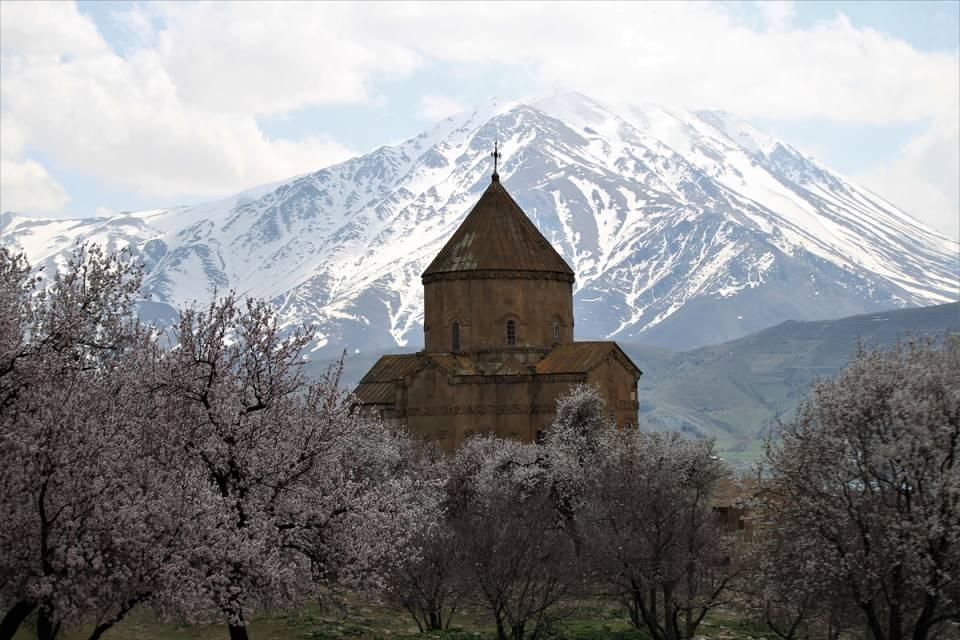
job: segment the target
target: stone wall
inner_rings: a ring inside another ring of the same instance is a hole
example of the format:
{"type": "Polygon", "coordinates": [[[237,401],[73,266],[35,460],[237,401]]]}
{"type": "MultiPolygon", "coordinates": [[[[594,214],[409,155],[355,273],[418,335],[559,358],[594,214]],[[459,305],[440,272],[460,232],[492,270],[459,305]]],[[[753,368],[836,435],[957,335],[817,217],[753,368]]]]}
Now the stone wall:
{"type": "Polygon", "coordinates": [[[500,347],[506,345],[506,322],[511,319],[516,323],[516,346],[539,346],[548,348],[554,344],[554,324],[559,325],[559,345],[573,342],[574,323],[571,281],[557,274],[518,274],[514,277],[498,272],[490,272],[498,277],[482,278],[483,272],[471,272],[469,278],[441,277],[424,283],[424,313],[425,351],[430,352],[451,352],[452,323],[460,323],[460,350],[465,352],[500,347]]]}
{"type": "Polygon", "coordinates": [[[580,382],[598,383],[618,425],[624,427],[637,424],[637,404],[632,373],[612,358],[588,374],[486,376],[453,376],[438,367],[427,367],[408,376],[404,384],[402,413],[410,430],[424,439],[438,442],[445,450],[453,450],[469,435],[494,433],[498,436],[528,442],[534,441],[540,432],[545,432],[553,421],[557,398],[580,382]]]}

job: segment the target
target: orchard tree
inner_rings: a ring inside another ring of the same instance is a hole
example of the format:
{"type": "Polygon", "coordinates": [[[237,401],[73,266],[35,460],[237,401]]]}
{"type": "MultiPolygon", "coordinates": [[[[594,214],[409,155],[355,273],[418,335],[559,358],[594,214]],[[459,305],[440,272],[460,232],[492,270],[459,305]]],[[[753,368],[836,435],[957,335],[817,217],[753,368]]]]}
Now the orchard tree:
{"type": "Polygon", "coordinates": [[[184,567],[202,502],[203,485],[170,464],[172,456],[162,437],[157,437],[156,412],[145,384],[157,355],[151,332],[138,325],[132,307],[140,282],[140,271],[125,252],[106,256],[97,247],[80,245],[48,287],[38,290],[25,260],[0,247],[0,517],[0,602],[4,606],[0,638],[10,638],[27,615],[36,610],[38,638],[51,640],[67,625],[94,623],[90,638],[97,638],[141,602],[150,601],[175,582],[184,567]]]}
{"type": "Polygon", "coordinates": [[[6,246],[0,246],[0,410],[6,411],[15,402],[17,393],[27,382],[24,376],[15,370],[20,366],[19,361],[28,356],[32,350],[29,339],[29,325],[32,314],[33,295],[39,281],[38,277],[32,275],[30,266],[23,254],[13,254],[6,246]]]}
{"type": "Polygon", "coordinates": [[[615,422],[606,417],[606,405],[598,387],[581,384],[576,386],[557,400],[555,418],[547,432],[541,454],[550,494],[559,519],[574,544],[577,555],[581,553],[584,544],[583,535],[578,517],[584,506],[585,495],[589,474],[599,459],[606,454],[606,447],[616,428],[615,422]]]}
{"type": "Polygon", "coordinates": [[[377,585],[421,522],[433,521],[437,490],[409,471],[410,438],[365,415],[352,413],[334,371],[312,386],[302,379],[300,350],[310,337],[301,331],[283,339],[271,309],[261,302],[250,302],[244,315],[231,298],[212,304],[208,313],[185,311],[172,349],[161,351],[155,331],[139,325],[132,310],[142,273],[126,253],[105,255],[95,246],[81,246],[47,288],[38,290],[25,260],[0,248],[0,605],[3,609],[0,638],[10,638],[28,614],[36,613],[38,638],[51,640],[65,627],[92,623],[91,639],[99,637],[138,604],[147,603],[165,615],[219,611],[227,617],[232,637],[245,637],[245,617],[255,606],[283,606],[331,584],[377,585]]]}
{"type": "MultiPolygon", "coordinates": [[[[773,633],[785,640],[837,640],[842,632],[858,627],[859,617],[849,601],[836,596],[845,589],[829,572],[811,576],[808,568],[817,563],[819,551],[809,538],[795,537],[788,529],[773,527],[762,527],[753,549],[750,579],[741,587],[749,606],[761,623],[766,624],[773,633]]],[[[763,507],[753,516],[762,518],[763,507]]]]}
{"type": "Polygon", "coordinates": [[[232,640],[247,638],[246,625],[254,609],[292,606],[324,585],[377,583],[395,548],[404,548],[407,538],[417,532],[414,522],[432,519],[433,499],[415,477],[403,472],[410,441],[405,434],[387,430],[381,422],[364,413],[351,411],[352,401],[339,387],[339,369],[333,368],[320,381],[308,384],[303,377],[303,348],[313,339],[310,331],[301,329],[284,333],[271,306],[251,299],[242,310],[232,295],[211,304],[205,312],[190,308],[182,312],[175,343],[162,364],[158,385],[162,387],[172,437],[181,443],[187,464],[201,471],[215,494],[216,525],[206,544],[197,547],[195,564],[203,569],[185,592],[182,608],[214,608],[226,618],[232,640]]]}
{"type": "Polygon", "coordinates": [[[960,366],[960,337],[953,333],[938,341],[932,339],[908,340],[886,350],[860,350],[850,364],[833,379],[818,383],[793,420],[782,428],[780,442],[767,442],[767,458],[770,477],[764,495],[764,526],[773,537],[791,538],[795,544],[774,546],[768,561],[786,568],[798,594],[816,593],[826,581],[834,591],[831,598],[861,612],[862,625],[874,640],[922,639],[957,634],[960,620],[960,366]]]}
{"type": "Polygon", "coordinates": [[[442,519],[423,529],[421,535],[410,541],[415,553],[404,556],[399,564],[386,574],[386,586],[384,591],[387,601],[404,610],[411,616],[421,632],[447,630],[464,599],[465,590],[462,585],[457,536],[446,521],[442,519]]]}
{"type": "Polygon", "coordinates": [[[653,434],[619,429],[608,417],[604,400],[597,388],[580,384],[558,400],[556,417],[543,446],[543,463],[557,518],[574,543],[583,565],[623,603],[634,626],[647,629],[655,639],[691,638],[706,612],[725,601],[730,584],[740,570],[730,563],[731,545],[712,506],[710,497],[720,481],[730,473],[714,453],[712,442],[687,440],[676,434],[653,434]]]}
{"type": "Polygon", "coordinates": [[[456,514],[448,497],[447,484],[452,468],[452,457],[445,456],[435,443],[424,444],[417,452],[415,468],[424,485],[431,487],[437,500],[434,519],[419,522],[417,531],[410,539],[407,549],[398,549],[395,555],[399,560],[386,573],[383,594],[388,602],[397,608],[405,610],[413,619],[421,632],[448,629],[454,616],[471,589],[463,589],[461,556],[457,539],[451,521],[456,514]]]}
{"type": "Polygon", "coordinates": [[[654,640],[691,639],[707,611],[723,603],[738,569],[730,561],[731,543],[711,505],[711,493],[729,472],[714,452],[712,441],[686,439],[675,433],[668,434],[610,430],[602,454],[596,457],[587,485],[581,517],[589,546],[586,552],[598,578],[606,582],[611,593],[623,603],[635,628],[645,628],[654,640]]]}
{"type": "Polygon", "coordinates": [[[478,598],[489,611],[495,623],[499,640],[521,640],[540,637],[556,617],[559,603],[580,584],[581,575],[572,540],[561,525],[544,471],[538,446],[494,438],[470,438],[463,444],[452,462],[453,468],[448,481],[448,507],[457,547],[460,551],[464,578],[475,587],[478,598]]]}

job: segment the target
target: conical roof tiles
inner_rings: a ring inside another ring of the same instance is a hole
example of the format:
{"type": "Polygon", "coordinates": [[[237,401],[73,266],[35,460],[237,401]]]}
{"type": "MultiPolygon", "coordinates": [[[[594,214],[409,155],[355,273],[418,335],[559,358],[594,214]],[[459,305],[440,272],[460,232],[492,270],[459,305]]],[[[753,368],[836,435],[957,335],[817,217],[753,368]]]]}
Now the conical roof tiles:
{"type": "Polygon", "coordinates": [[[573,277],[573,270],[534,225],[495,176],[494,179],[469,214],[423,273],[423,278],[444,273],[475,271],[517,271],[561,273],[573,277]]]}

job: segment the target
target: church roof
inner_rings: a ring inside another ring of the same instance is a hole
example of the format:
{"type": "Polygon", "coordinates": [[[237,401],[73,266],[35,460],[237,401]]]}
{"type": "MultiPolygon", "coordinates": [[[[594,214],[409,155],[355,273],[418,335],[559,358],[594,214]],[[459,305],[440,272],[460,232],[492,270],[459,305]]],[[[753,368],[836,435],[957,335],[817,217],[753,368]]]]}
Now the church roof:
{"type": "Polygon", "coordinates": [[[571,268],[528,218],[494,175],[493,180],[469,214],[423,273],[423,277],[444,273],[487,270],[549,272],[569,275],[572,280],[574,274],[571,268]]]}
{"type": "Polygon", "coordinates": [[[382,383],[362,383],[354,390],[354,394],[362,405],[378,405],[382,404],[391,405],[395,403],[396,393],[395,382],[384,382],[382,383]]]}
{"type": "Polygon", "coordinates": [[[455,375],[473,375],[477,374],[477,369],[475,363],[470,359],[462,355],[442,354],[429,354],[428,357],[439,366],[446,371],[455,375]]]}
{"type": "Polygon", "coordinates": [[[395,381],[400,380],[417,367],[417,354],[402,354],[400,355],[385,355],[381,357],[361,380],[354,393],[358,400],[365,405],[393,404],[395,400],[395,381]]]}
{"type": "Polygon", "coordinates": [[[403,378],[417,366],[417,358],[416,354],[397,354],[393,355],[385,355],[380,358],[361,380],[361,384],[366,383],[383,383],[390,382],[403,378]]]}
{"type": "Polygon", "coordinates": [[[555,346],[536,366],[536,374],[586,373],[607,359],[613,357],[620,361],[623,366],[634,373],[638,377],[643,374],[640,370],[615,342],[607,341],[584,341],[555,346]]]}
{"type": "MultiPolygon", "coordinates": [[[[461,354],[420,354],[383,355],[362,379],[353,393],[363,405],[393,405],[396,401],[397,383],[421,367],[434,364],[452,376],[471,376],[484,375],[470,358],[461,354]]],[[[563,374],[585,374],[609,359],[614,358],[637,378],[643,374],[614,341],[586,341],[554,346],[531,372],[535,375],[563,374]]],[[[523,375],[529,372],[514,359],[506,362],[494,375],[502,376],[523,375]]]]}

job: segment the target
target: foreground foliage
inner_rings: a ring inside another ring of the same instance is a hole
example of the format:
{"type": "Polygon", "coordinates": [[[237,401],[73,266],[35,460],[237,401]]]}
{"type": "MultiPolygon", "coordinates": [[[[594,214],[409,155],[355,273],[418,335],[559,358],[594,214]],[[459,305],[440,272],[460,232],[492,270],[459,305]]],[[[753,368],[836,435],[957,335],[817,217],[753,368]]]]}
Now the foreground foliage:
{"type": "Polygon", "coordinates": [[[35,611],[37,638],[52,640],[66,627],[93,621],[90,639],[99,637],[141,603],[148,603],[162,614],[201,619],[219,613],[228,623],[231,638],[246,638],[246,620],[255,609],[293,606],[330,585],[378,584],[378,576],[424,521],[432,521],[432,488],[421,484],[407,462],[413,447],[408,437],[354,411],[335,370],[313,385],[303,380],[301,353],[310,333],[300,330],[282,338],[272,309],[252,300],[242,313],[232,295],[215,302],[204,312],[186,308],[165,349],[157,332],[136,322],[133,306],[142,275],[129,256],[82,246],[48,288],[37,291],[27,263],[1,248],[0,401],[3,407],[0,454],[0,598],[4,613],[0,637],[9,639],[27,616],[35,611]]]}
{"type": "Polygon", "coordinates": [[[898,640],[902,638],[956,637],[960,617],[960,336],[950,335],[940,345],[931,339],[907,341],[887,350],[863,350],[837,378],[819,383],[792,422],[784,426],[781,443],[768,443],[769,479],[761,493],[763,581],[766,586],[764,607],[768,618],[783,638],[834,637],[845,627],[878,640],[898,640]]]}
{"type": "Polygon", "coordinates": [[[37,636],[43,640],[55,638],[62,626],[84,618],[98,621],[90,637],[96,638],[131,609],[171,583],[183,564],[183,553],[193,541],[185,524],[198,513],[193,508],[204,492],[203,483],[169,463],[176,457],[156,431],[157,405],[150,400],[148,375],[154,357],[153,332],[138,325],[132,313],[133,298],[139,288],[140,271],[121,255],[105,256],[96,248],[81,248],[48,288],[37,292],[26,263],[0,249],[3,319],[0,323],[0,402],[3,406],[0,437],[0,566],[2,602],[7,606],[0,631],[7,638],[27,614],[37,610],[37,636]]]}
{"type": "Polygon", "coordinates": [[[629,623],[656,638],[692,638],[707,611],[723,602],[738,571],[729,564],[730,541],[708,499],[719,480],[729,474],[708,441],[692,442],[673,435],[621,431],[609,420],[599,390],[580,385],[558,401],[556,418],[543,445],[525,444],[490,437],[469,439],[445,464],[446,484],[445,517],[436,525],[431,538],[423,541],[423,554],[393,576],[388,594],[408,609],[422,631],[446,629],[458,603],[479,601],[489,612],[500,640],[546,637],[570,613],[570,598],[601,592],[623,604],[629,623]]]}
{"type": "MultiPolygon", "coordinates": [[[[960,628],[960,337],[906,342],[888,351],[862,351],[838,378],[822,382],[767,451],[767,468],[743,500],[752,510],[750,535],[729,530],[714,501],[719,487],[734,481],[709,441],[615,428],[599,390],[580,385],[561,398],[544,443],[526,444],[491,436],[471,438],[449,456],[364,412],[341,390],[338,368],[312,383],[303,377],[304,350],[312,339],[310,328],[281,328],[269,304],[228,295],[203,308],[183,308],[178,324],[165,332],[138,323],[134,312],[142,274],[131,257],[81,245],[61,273],[42,288],[23,258],[0,250],[0,640],[33,626],[37,639],[99,638],[146,610],[159,621],[176,621],[243,640],[272,612],[315,610],[316,604],[377,597],[390,607],[388,631],[459,635],[458,624],[503,640],[609,637],[679,640],[709,633],[721,612],[742,611],[783,639],[863,637],[886,640],[956,637],[960,628]]],[[[311,626],[312,637],[339,637],[381,630],[343,622],[311,626]]]]}

